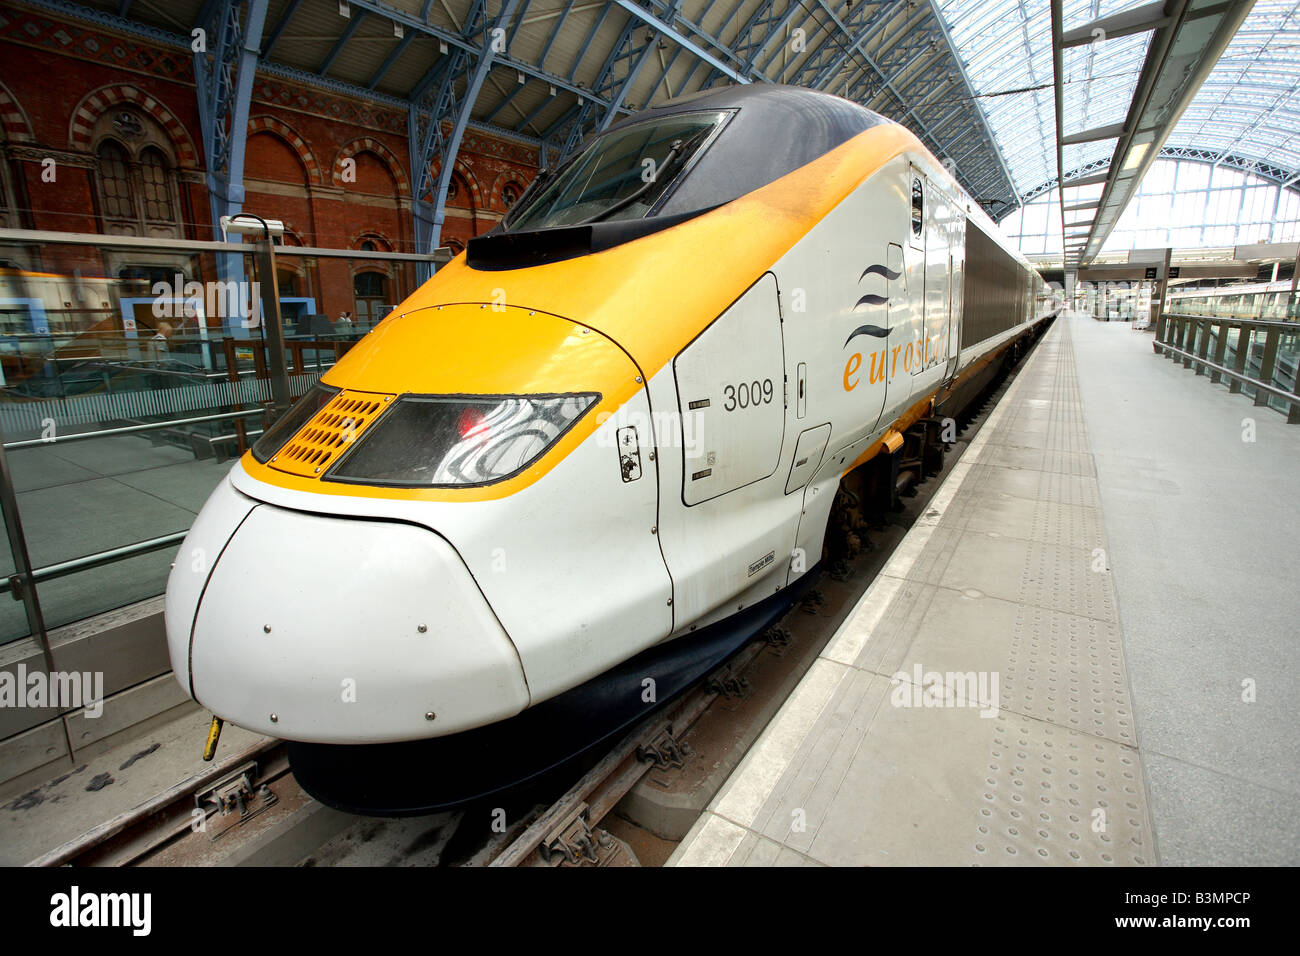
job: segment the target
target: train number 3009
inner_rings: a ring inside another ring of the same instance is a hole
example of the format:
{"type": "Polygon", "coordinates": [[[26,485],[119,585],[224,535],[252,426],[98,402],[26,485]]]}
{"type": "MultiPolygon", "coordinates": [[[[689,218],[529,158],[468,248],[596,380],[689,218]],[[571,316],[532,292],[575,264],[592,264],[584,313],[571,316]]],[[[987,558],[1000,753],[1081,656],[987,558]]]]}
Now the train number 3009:
{"type": "Polygon", "coordinates": [[[725,385],[724,390],[725,400],[724,409],[729,412],[770,403],[774,395],[774,387],[771,379],[765,379],[761,381],[745,382],[734,385],[725,385]]]}

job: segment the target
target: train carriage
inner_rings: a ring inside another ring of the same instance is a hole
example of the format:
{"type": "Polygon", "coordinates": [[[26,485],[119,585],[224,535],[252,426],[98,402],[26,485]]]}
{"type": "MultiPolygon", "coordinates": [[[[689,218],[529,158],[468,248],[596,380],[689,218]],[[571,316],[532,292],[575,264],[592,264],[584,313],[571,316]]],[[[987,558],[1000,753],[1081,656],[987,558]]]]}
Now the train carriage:
{"type": "Polygon", "coordinates": [[[937,448],[944,408],[985,381],[1058,307],[1036,272],[908,130],[837,96],[766,84],[706,91],[645,111],[603,132],[551,175],[542,175],[496,231],[475,240],[356,346],[233,467],[194,524],[170,576],[166,601],[168,641],[177,680],[207,709],[246,728],[311,745],[372,745],[462,734],[537,708],[662,645],[681,649],[740,614],[786,595],[826,556],[852,542],[863,498],[892,506],[937,448]]]}

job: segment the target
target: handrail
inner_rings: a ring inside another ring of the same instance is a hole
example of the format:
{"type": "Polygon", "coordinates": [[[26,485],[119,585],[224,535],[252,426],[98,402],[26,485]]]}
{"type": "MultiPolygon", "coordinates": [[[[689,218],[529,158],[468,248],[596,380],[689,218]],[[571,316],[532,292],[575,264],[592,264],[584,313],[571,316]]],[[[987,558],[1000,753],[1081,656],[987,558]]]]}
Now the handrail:
{"type": "Polygon", "coordinates": [[[1194,363],[1220,373],[1225,376],[1262,390],[1296,406],[1300,406],[1300,395],[1271,385],[1187,351],[1162,342],[1157,342],[1156,347],[1169,355],[1189,359],[1194,363]]]}
{"type": "MultiPolygon", "coordinates": [[[[161,250],[183,253],[187,252],[255,255],[256,249],[252,243],[174,239],[163,242],[145,237],[71,233],[42,230],[0,229],[0,243],[9,242],[44,244],[84,245],[106,247],[161,250]]],[[[436,264],[450,261],[450,249],[441,248],[430,254],[385,252],[379,251],[326,249],[311,247],[277,245],[274,250],[277,256],[309,256],[313,257],[415,262],[436,264]]]]}
{"type": "MultiPolygon", "coordinates": [[[[160,550],[183,541],[189,531],[181,531],[72,559],[32,570],[26,577],[33,583],[37,584],[126,559],[160,550]]],[[[13,592],[16,600],[20,599],[21,581],[24,575],[14,574],[0,581],[0,593],[13,592]]]]}
{"type": "Polygon", "coordinates": [[[1300,334],[1300,321],[1256,319],[1195,313],[1171,312],[1165,312],[1165,318],[1176,318],[1219,323],[1226,323],[1230,325],[1246,325],[1262,328],[1275,328],[1300,334]]]}
{"type": "Polygon", "coordinates": [[[1181,359],[1185,367],[1195,367],[1197,376],[1209,372],[1212,385],[1227,379],[1230,393],[1238,393],[1247,384],[1255,389],[1255,406],[1267,406],[1269,395],[1287,404],[1287,423],[1300,425],[1300,395],[1273,384],[1278,367],[1279,347],[1283,335],[1300,335],[1300,322],[1293,322],[1173,313],[1161,316],[1153,350],[1176,360],[1181,359]],[[1246,368],[1256,330],[1262,333],[1263,340],[1258,379],[1247,373],[1246,368]],[[1238,329],[1235,369],[1225,365],[1229,329],[1238,329]],[[1217,339],[1212,359],[1209,354],[1211,334],[1217,339]]]}
{"type": "Polygon", "coordinates": [[[121,435],[214,421],[226,420],[262,414],[262,409],[258,408],[232,412],[140,424],[46,438],[30,439],[4,443],[3,447],[6,451],[31,447],[45,446],[117,435],[121,435]]]}

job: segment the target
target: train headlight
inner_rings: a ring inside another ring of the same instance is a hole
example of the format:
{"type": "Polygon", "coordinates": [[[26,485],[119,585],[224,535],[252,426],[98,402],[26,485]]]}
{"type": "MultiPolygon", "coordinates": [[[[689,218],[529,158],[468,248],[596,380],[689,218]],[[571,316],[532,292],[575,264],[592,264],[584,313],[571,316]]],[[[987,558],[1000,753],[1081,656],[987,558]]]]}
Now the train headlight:
{"type": "Polygon", "coordinates": [[[596,392],[555,395],[499,396],[402,396],[387,413],[358,439],[356,445],[322,477],[327,480],[360,484],[420,487],[485,485],[507,479],[531,465],[601,399],[596,392]]]}

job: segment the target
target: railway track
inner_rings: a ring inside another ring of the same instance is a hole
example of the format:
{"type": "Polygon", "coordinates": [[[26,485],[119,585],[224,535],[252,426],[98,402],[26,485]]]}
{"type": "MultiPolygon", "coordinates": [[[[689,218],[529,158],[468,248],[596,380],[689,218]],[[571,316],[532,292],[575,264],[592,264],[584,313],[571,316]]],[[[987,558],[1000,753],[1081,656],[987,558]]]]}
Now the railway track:
{"type": "MultiPolygon", "coordinates": [[[[504,809],[485,814],[446,813],[394,821],[352,816],[323,808],[305,794],[292,778],[283,742],[267,740],[221,757],[213,766],[30,862],[32,866],[125,866],[233,864],[330,865],[355,861],[401,865],[528,866],[598,866],[643,865],[628,840],[614,834],[644,829],[615,811],[647,774],[666,779],[702,759],[735,765],[784,697],[766,702],[766,708],[743,707],[752,685],[791,688],[857,602],[950,469],[1012,377],[1004,376],[969,405],[959,420],[963,434],[935,480],[925,482],[888,526],[876,529],[870,547],[851,564],[823,574],[807,597],[770,630],[662,710],[646,718],[565,790],[506,820],[504,809]],[[364,848],[387,832],[392,846],[366,858],[364,848]],[[732,753],[706,742],[703,755],[695,753],[695,739],[733,742],[732,753]]],[[[648,835],[648,842],[661,844],[652,862],[662,862],[673,844],[648,835]]]]}
{"type": "Polygon", "coordinates": [[[28,866],[121,866],[134,864],[189,833],[203,833],[244,823],[278,802],[270,785],[290,773],[283,741],[266,740],[225,756],[203,772],[162,791],[144,803],[101,824],[30,862],[28,866]]]}
{"type": "Polygon", "coordinates": [[[722,694],[724,681],[733,680],[762,652],[764,644],[750,644],[726,665],[671,706],[668,714],[648,717],[563,795],[486,862],[490,866],[613,864],[627,863],[625,844],[597,826],[651,769],[681,767],[690,754],[684,735],[722,694]]]}

